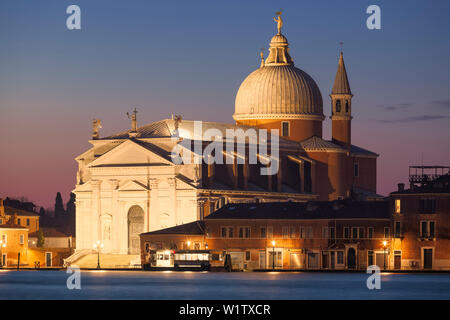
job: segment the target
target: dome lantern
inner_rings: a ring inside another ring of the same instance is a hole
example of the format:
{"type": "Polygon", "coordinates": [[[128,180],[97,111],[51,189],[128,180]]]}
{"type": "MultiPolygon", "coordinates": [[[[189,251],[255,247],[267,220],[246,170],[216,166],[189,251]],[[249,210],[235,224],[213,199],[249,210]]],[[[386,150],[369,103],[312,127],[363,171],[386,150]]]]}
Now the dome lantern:
{"type": "Polygon", "coordinates": [[[321,93],[315,81],[305,72],[295,67],[289,52],[289,44],[287,39],[281,32],[282,23],[280,15],[274,19],[277,23],[278,33],[272,37],[270,43],[269,54],[265,61],[243,81],[237,93],[235,103],[235,112],[233,117],[237,123],[254,126],[269,128],[266,124],[270,122],[270,129],[280,129],[284,126],[288,126],[288,137],[299,141],[315,135],[321,137],[322,133],[322,122],[325,118],[323,114],[323,103],[321,93]]]}

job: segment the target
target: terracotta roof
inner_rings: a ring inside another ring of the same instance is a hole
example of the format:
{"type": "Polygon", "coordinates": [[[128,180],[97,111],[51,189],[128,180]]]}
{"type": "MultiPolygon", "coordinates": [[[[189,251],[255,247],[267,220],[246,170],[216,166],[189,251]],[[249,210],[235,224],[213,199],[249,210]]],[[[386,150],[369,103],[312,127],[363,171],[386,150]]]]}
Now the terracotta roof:
{"type": "Polygon", "coordinates": [[[335,201],[333,202],[310,202],[306,203],[292,202],[254,203],[229,204],[221,208],[205,218],[205,220],[222,219],[293,219],[301,219],[305,220],[314,219],[376,219],[390,219],[389,203],[386,201],[335,201]]]}
{"type": "Polygon", "coordinates": [[[317,150],[322,151],[331,150],[344,151],[346,150],[342,147],[330,141],[324,140],[316,136],[314,136],[301,142],[300,143],[301,147],[306,150],[317,150]]]}
{"type": "MultiPolygon", "coordinates": [[[[299,143],[302,148],[307,151],[334,151],[332,150],[345,152],[348,150],[341,146],[332,142],[333,141],[325,140],[316,136],[314,136],[299,143]]],[[[378,154],[363,148],[359,147],[355,145],[351,145],[350,151],[352,155],[371,156],[378,157],[378,154]]]]}
{"type": "Polygon", "coordinates": [[[363,148],[353,145],[351,145],[351,147],[350,151],[352,155],[357,155],[372,156],[376,157],[380,156],[378,154],[363,148]]]}
{"type": "Polygon", "coordinates": [[[12,223],[8,223],[8,222],[4,224],[2,224],[0,225],[0,229],[4,228],[19,229],[27,229],[29,228],[16,224],[12,223]]]}
{"type": "MultiPolygon", "coordinates": [[[[43,231],[44,238],[45,237],[68,237],[68,235],[60,231],[55,228],[52,228],[42,227],[39,229],[43,231]]],[[[29,237],[37,237],[38,235],[38,231],[36,231],[34,232],[29,234],[29,237]]]]}
{"type": "Polygon", "coordinates": [[[352,94],[351,92],[347,74],[343,58],[343,54],[341,51],[340,55],[338,67],[334,83],[332,90],[332,94],[352,94]]]}
{"type": "Polygon", "coordinates": [[[4,206],[5,210],[5,214],[9,215],[13,215],[15,212],[17,215],[18,216],[39,216],[39,214],[32,212],[27,211],[15,208],[7,206],[4,206]]]}
{"type": "Polygon", "coordinates": [[[164,234],[182,234],[199,235],[203,235],[205,230],[203,221],[196,221],[189,223],[180,225],[173,227],[168,228],[154,231],[140,234],[143,235],[164,234]]]}

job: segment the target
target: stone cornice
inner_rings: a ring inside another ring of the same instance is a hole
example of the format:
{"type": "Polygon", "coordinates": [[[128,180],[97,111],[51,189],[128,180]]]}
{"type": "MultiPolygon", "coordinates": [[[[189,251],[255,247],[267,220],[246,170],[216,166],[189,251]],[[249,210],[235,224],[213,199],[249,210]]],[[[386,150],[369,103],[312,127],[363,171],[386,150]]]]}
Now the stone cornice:
{"type": "Polygon", "coordinates": [[[238,121],[241,120],[252,120],[265,119],[296,120],[308,120],[323,121],[326,117],[323,115],[307,114],[234,114],[233,116],[234,120],[238,121]]]}

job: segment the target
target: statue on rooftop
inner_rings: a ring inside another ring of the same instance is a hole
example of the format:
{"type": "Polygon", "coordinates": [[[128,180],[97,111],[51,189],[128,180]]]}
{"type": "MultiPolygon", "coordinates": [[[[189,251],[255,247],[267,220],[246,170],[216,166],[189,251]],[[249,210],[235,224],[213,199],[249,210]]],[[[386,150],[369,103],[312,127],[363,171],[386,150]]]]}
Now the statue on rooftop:
{"type": "Polygon", "coordinates": [[[277,26],[278,34],[281,34],[281,30],[283,25],[283,22],[281,16],[282,12],[280,11],[278,12],[276,12],[277,17],[274,17],[273,19],[276,23],[277,21],[277,26]]]}
{"type": "Polygon", "coordinates": [[[99,137],[99,129],[102,128],[101,121],[100,119],[93,119],[92,125],[93,127],[92,139],[98,139],[99,137]]]}

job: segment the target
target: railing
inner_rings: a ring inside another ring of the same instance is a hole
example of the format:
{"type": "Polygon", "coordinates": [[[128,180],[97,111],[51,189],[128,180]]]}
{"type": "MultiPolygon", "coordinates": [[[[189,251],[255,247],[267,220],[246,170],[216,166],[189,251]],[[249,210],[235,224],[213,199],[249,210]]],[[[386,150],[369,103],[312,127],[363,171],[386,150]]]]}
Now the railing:
{"type": "Polygon", "coordinates": [[[67,267],[71,265],[72,263],[85,256],[89,254],[94,253],[94,250],[90,249],[84,249],[82,250],[76,251],[76,252],[67,258],[65,259],[63,259],[63,267],[67,267]]]}

